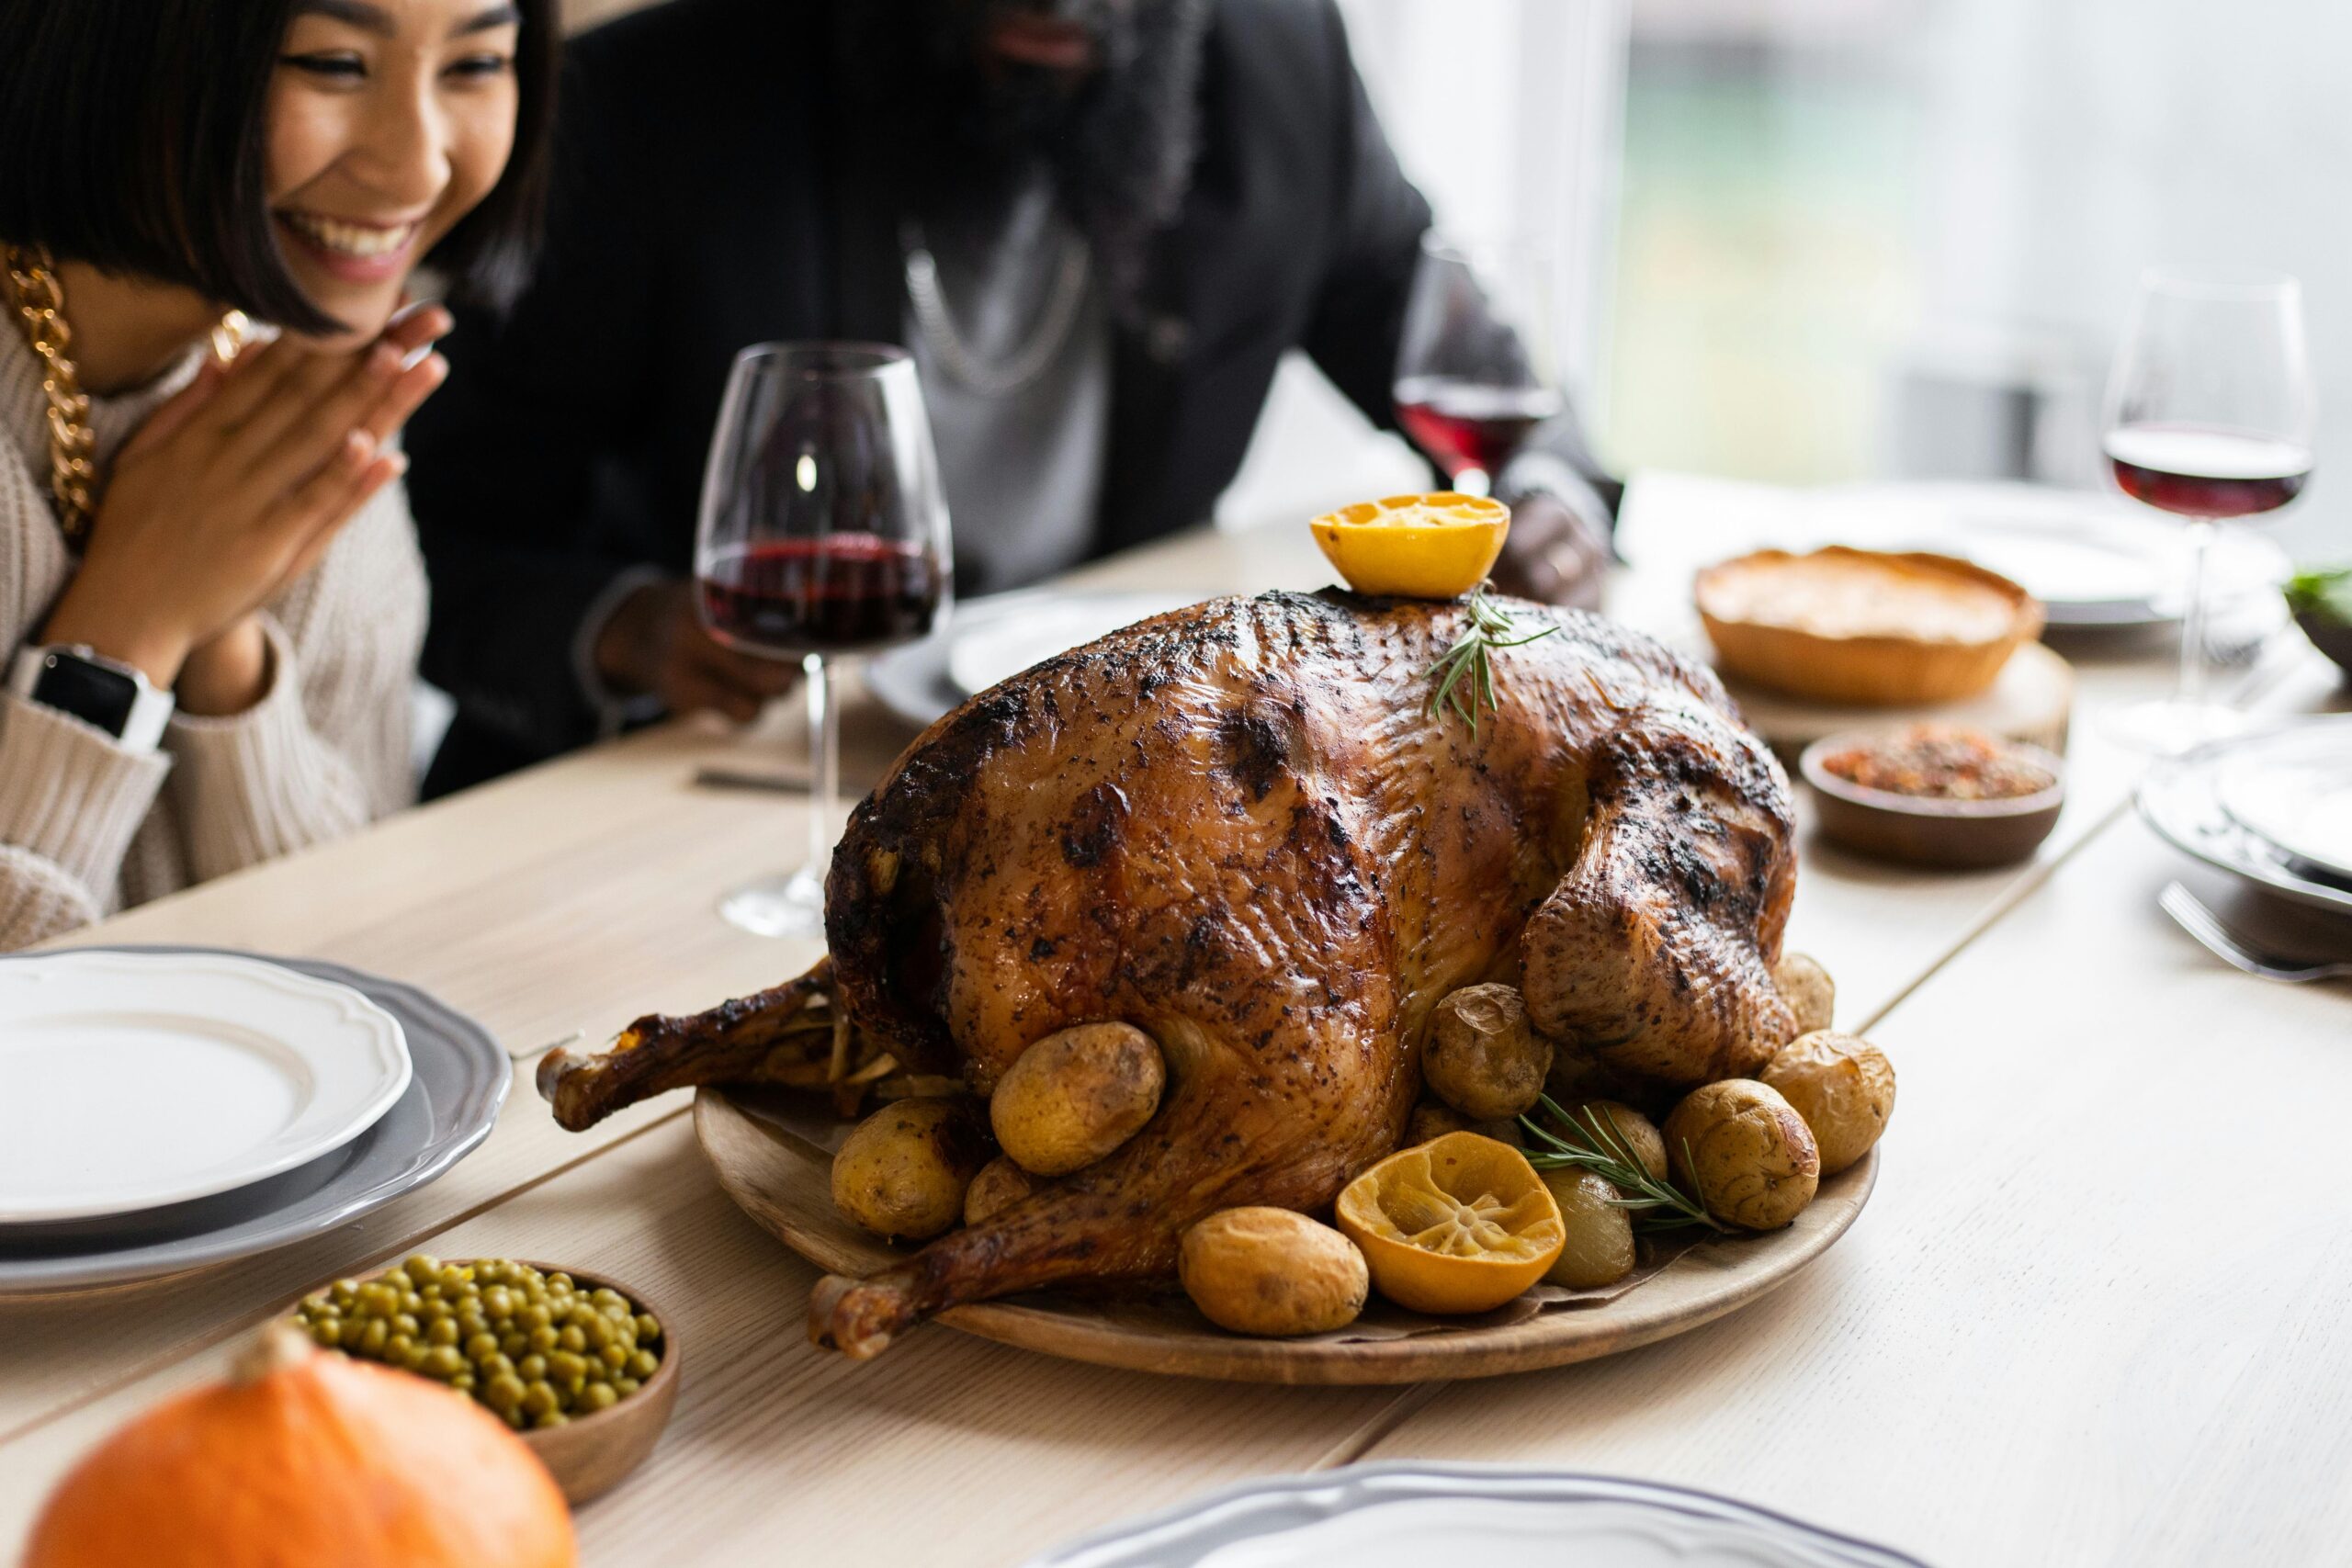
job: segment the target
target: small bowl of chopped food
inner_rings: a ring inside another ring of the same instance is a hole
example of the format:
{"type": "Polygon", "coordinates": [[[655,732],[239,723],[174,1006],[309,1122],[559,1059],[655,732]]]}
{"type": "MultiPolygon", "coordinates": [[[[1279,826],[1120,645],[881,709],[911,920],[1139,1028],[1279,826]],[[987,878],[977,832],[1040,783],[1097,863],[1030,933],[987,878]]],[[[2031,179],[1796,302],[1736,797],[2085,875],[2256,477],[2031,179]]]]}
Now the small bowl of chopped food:
{"type": "Polygon", "coordinates": [[[681,1359],[673,1336],[641,1294],[612,1280],[535,1263],[493,1258],[458,1263],[418,1254],[366,1280],[341,1280],[305,1297],[294,1318],[316,1343],[446,1383],[489,1409],[521,1434],[574,1506],[608,1491],[649,1456],[675,1405],[681,1359]]]}
{"type": "Polygon", "coordinates": [[[2064,762],[2043,748],[1953,726],[1911,725],[1891,729],[1851,731],[1825,738],[1804,750],[1799,770],[1814,790],[1821,830],[1831,840],[1860,852],[1916,864],[1954,868],[1979,868],[2010,863],[2029,857],[2052,829],[2064,803],[2064,762]]]}

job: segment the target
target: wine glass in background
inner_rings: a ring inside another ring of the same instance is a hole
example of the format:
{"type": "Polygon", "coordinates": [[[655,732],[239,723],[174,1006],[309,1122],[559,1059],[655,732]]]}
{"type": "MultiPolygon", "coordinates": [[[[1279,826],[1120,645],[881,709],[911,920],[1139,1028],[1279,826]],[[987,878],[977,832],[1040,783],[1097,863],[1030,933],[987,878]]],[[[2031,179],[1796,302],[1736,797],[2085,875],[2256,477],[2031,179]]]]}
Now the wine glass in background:
{"type": "Polygon", "coordinates": [[[949,521],[915,365],[903,350],[880,344],[808,343],[754,345],[736,356],[705,475],[695,556],[700,616],[715,638],[742,652],[802,662],[809,719],[811,784],[808,859],[797,871],[744,886],[724,899],[719,910],[731,923],[764,935],[823,936],[824,878],[837,826],[838,716],[831,682],[831,660],[918,640],[931,632],[948,603],[951,571],[949,521]]]}
{"type": "Polygon", "coordinates": [[[1447,472],[1454,489],[1478,495],[1490,494],[1497,475],[1533,426],[1561,412],[1565,405],[1549,356],[1554,327],[1554,255],[1549,247],[1532,242],[1465,248],[1425,234],[1405,315],[1392,398],[1406,433],[1447,472]]]}
{"type": "Polygon", "coordinates": [[[2312,468],[2315,400],[2306,357],[2300,284],[2292,277],[2274,275],[2192,274],[2159,270],[2145,275],[2109,380],[2103,446],[2117,484],[2128,496],[2184,520],[2189,530],[2189,567],[2183,609],[2178,684],[2173,697],[2123,710],[2113,726],[2117,738],[2143,750],[2177,753],[2245,728],[2243,716],[2206,696],[2207,560],[2219,522],[2265,513],[2288,504],[2301,491],[2312,468]]]}

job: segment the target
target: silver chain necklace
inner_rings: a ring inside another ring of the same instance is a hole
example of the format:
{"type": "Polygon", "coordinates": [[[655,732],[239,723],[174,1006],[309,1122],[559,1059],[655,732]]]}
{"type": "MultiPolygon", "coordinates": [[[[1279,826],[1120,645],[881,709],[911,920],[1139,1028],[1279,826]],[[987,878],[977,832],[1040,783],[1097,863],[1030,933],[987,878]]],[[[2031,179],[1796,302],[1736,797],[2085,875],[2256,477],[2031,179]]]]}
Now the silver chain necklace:
{"type": "Polygon", "coordinates": [[[933,257],[919,221],[910,218],[901,223],[906,286],[919,327],[934,360],[950,378],[983,397],[1001,397],[1021,389],[1041,374],[1063,346],[1078,317],[1090,274],[1090,250],[1081,238],[1066,234],[1056,281],[1027,342],[1001,364],[989,364],[972,350],[955,324],[933,257]]]}

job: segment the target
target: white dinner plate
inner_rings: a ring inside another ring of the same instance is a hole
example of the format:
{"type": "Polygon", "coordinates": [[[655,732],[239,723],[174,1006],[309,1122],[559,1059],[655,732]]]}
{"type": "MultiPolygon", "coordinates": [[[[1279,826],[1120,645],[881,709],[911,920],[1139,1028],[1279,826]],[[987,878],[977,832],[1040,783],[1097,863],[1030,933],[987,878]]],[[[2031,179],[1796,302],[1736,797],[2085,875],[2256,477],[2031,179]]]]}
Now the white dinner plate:
{"type": "Polygon", "coordinates": [[[1916,1559],[1735,1501],[1691,1490],[1618,1478],[1480,1466],[1407,1463],[1360,1465],[1318,1474],[1250,1483],[1107,1531],[1035,1560],[1027,1568],[1429,1568],[1431,1563],[1467,1563],[1490,1568],[1918,1568],[1916,1559]]]}
{"type": "MultiPolygon", "coordinates": [[[[2180,620],[2190,545],[2186,529],[2146,510],[2107,495],[2025,485],[1959,485],[1920,487],[1919,511],[1909,524],[1910,546],[1960,556],[2019,583],[2042,603],[2050,624],[2060,626],[2154,626],[2180,620]]],[[[2212,604],[2222,606],[2251,596],[2273,595],[2292,570],[2280,547],[2244,525],[2217,529],[2206,570],[2212,604]]]]}
{"type": "Polygon", "coordinates": [[[2217,775],[2216,789],[2222,807],[2233,819],[2293,859],[2341,877],[2352,878],[2352,724],[2321,722],[2253,738],[2233,750],[2217,775]]]}
{"type": "Polygon", "coordinates": [[[953,623],[942,635],[876,658],[864,671],[867,690],[888,708],[910,723],[926,726],[975,694],[1042,660],[1080,646],[1139,620],[1197,602],[1198,594],[1078,592],[1028,590],[959,603],[953,623]]]}
{"type": "Polygon", "coordinates": [[[2279,728],[2217,741],[2183,756],[2154,760],[2134,794],[2138,809],[2150,827],[2176,847],[2207,863],[2299,903],[2352,914],[2352,877],[2339,876],[2287,852],[2265,835],[2250,829],[2224,805],[2222,784],[2234,764],[2293,736],[2352,736],[2352,716],[2306,720],[2279,728]]]}
{"type": "Polygon", "coordinates": [[[250,959],[216,954],[62,952],[0,964],[0,1224],[35,1224],[133,1213],[227,1191],[290,1169],[352,1141],[382,1116],[409,1087],[412,1065],[399,1022],[354,989],[250,959]]]}

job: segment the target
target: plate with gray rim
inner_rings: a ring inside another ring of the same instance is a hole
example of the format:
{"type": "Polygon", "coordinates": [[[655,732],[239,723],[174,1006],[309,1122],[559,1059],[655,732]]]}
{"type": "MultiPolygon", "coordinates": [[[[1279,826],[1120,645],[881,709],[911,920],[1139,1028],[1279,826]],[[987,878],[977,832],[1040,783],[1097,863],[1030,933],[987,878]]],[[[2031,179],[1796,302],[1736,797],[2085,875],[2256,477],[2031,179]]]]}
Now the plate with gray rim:
{"type": "MultiPolygon", "coordinates": [[[[2274,745],[2286,729],[2272,729],[2215,742],[2180,757],[2156,760],[2137,788],[2134,800],[2143,818],[2159,836],[2191,856],[2299,903],[2352,914],[2352,879],[2340,879],[2322,868],[2303,863],[2230,814],[2222,794],[2229,768],[2253,749],[2274,745]]],[[[2294,728],[2314,734],[2352,730],[2352,717],[2307,720],[2294,728]]]]}
{"type": "Polygon", "coordinates": [[[1249,1483],[1107,1530],[1032,1560],[1025,1568],[1312,1568],[1340,1562],[1356,1568],[1424,1568],[1431,1562],[1465,1561],[1494,1568],[1544,1568],[1571,1562],[1581,1568],[1684,1568],[1702,1562],[1720,1568],[1923,1568],[1914,1557],[1726,1497],[1657,1483],[1571,1472],[1462,1464],[1372,1463],[1249,1483]]]}
{"type": "MultiPolygon", "coordinates": [[[[154,1209],[96,1219],[0,1226],[0,1298],[62,1294],[163,1278],[275,1249],[345,1224],[445,1174],[488,1135],[513,1082],[514,1064],[482,1026],[412,986],[322,960],[241,954],[354,988],[400,1021],[413,1066],[408,1087],[390,1109],[357,1137],[318,1158],[246,1187],[154,1209]]],[[[231,950],[178,946],[91,949],[75,951],[218,953],[231,950]]],[[[25,962],[21,957],[0,957],[0,964],[25,962]]]]}

